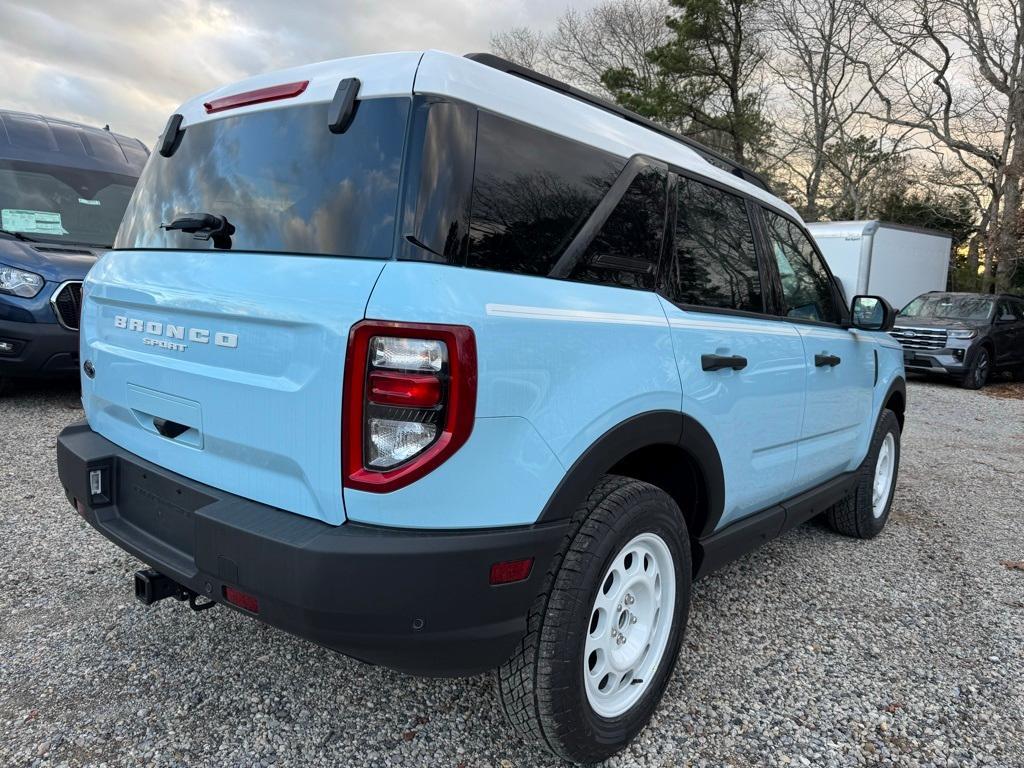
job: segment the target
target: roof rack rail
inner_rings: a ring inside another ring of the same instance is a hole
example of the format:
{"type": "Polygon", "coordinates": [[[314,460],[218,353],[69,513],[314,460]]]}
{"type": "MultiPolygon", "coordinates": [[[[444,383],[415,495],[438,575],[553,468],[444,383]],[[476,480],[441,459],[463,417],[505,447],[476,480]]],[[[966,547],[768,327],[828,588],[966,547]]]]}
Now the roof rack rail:
{"type": "Polygon", "coordinates": [[[696,152],[709,163],[767,191],[772,191],[765,178],[733,160],[691,138],[671,130],[649,119],[600,97],[591,94],[558,80],[490,53],[469,53],[464,57],[476,62],[538,84],[599,108],[679,142],[696,152]]]}

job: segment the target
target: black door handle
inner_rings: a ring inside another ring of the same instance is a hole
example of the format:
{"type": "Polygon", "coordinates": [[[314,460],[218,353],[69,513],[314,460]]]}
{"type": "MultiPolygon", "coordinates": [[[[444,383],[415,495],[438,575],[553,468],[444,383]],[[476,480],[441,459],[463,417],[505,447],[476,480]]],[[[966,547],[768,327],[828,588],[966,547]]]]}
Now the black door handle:
{"type": "Polygon", "coordinates": [[[748,362],[746,358],[738,355],[729,356],[725,355],[708,354],[704,354],[700,357],[703,371],[714,371],[727,368],[738,371],[746,367],[748,362]]]}
{"type": "Polygon", "coordinates": [[[841,363],[841,358],[835,355],[823,354],[815,354],[815,367],[822,367],[826,366],[833,367],[841,363]]]}

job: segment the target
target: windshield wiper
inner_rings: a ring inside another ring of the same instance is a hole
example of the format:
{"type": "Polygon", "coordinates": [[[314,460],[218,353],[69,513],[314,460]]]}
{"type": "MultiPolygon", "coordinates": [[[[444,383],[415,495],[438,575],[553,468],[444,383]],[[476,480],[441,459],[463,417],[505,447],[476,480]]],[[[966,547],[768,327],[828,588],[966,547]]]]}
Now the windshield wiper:
{"type": "Polygon", "coordinates": [[[231,237],[235,232],[235,227],[223,216],[206,213],[189,213],[174,219],[170,224],[162,224],[161,228],[168,231],[178,230],[187,233],[193,234],[196,240],[212,240],[215,248],[224,249],[231,249],[231,237]]]}
{"type": "Polygon", "coordinates": [[[20,232],[4,229],[0,229],[0,234],[4,234],[25,242],[44,242],[34,238],[30,237],[20,232]]]}

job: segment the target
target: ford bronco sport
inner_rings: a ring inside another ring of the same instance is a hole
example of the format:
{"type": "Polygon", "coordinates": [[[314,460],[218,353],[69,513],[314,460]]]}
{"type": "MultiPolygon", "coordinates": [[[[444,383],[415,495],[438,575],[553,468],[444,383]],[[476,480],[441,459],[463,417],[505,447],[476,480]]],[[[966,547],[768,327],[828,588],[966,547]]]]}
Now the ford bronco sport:
{"type": "Polygon", "coordinates": [[[136,575],[136,593],[146,603],[173,596],[197,607],[219,603],[353,657],[417,674],[461,675],[496,669],[498,694],[512,726],[568,760],[597,762],[625,746],[649,719],[670,679],[687,619],[692,581],[818,514],[843,534],[870,539],[886,524],[894,491],[905,402],[902,348],[890,337],[893,309],[876,297],[856,297],[850,312],[798,216],[751,172],[638,116],[489,55],[461,58],[428,50],[333,61],[255,78],[189,101],[171,118],[133,198],[113,249],[86,279],[81,350],[86,421],[65,429],[58,443],[59,472],[69,500],[90,525],[150,566],[136,575]]]}

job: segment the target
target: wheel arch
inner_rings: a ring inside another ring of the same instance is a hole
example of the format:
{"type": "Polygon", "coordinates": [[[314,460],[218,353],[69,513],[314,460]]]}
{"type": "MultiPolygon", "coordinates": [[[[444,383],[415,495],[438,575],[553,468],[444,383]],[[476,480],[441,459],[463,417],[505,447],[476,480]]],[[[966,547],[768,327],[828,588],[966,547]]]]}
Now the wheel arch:
{"type": "Polygon", "coordinates": [[[904,426],[906,405],[906,385],[905,380],[901,377],[896,377],[890,385],[882,402],[882,409],[892,410],[895,414],[899,423],[901,432],[904,426]]]}
{"type": "Polygon", "coordinates": [[[540,523],[569,518],[604,474],[618,474],[650,483],[662,489],[674,499],[684,514],[692,541],[709,534],[718,524],[724,510],[724,476],[719,452],[709,433],[697,420],[686,414],[670,411],[652,411],[633,416],[607,431],[574,462],[550,498],[539,518],[540,523]]]}

